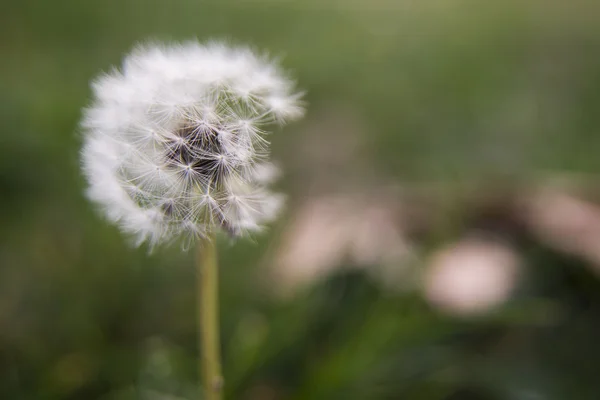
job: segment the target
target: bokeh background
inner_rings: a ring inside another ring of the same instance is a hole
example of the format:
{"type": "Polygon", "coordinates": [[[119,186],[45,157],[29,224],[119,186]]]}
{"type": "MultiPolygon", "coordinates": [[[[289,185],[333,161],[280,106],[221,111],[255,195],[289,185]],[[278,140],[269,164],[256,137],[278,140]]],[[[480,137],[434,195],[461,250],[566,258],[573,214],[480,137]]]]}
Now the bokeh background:
{"type": "Polygon", "coordinates": [[[84,198],[78,158],[81,139],[76,125],[90,97],[89,80],[114,65],[139,41],[225,38],[268,50],[290,69],[306,93],[307,118],[273,133],[273,155],[286,174],[279,187],[289,195],[286,213],[266,234],[233,245],[224,236],[220,242],[223,356],[227,398],[247,400],[391,399],[426,400],[600,400],[600,16],[600,7],[592,1],[326,0],[220,0],[4,0],[0,2],[0,399],[172,399],[200,399],[198,386],[194,254],[176,248],[132,249],[117,229],[107,224],[84,198]]]}

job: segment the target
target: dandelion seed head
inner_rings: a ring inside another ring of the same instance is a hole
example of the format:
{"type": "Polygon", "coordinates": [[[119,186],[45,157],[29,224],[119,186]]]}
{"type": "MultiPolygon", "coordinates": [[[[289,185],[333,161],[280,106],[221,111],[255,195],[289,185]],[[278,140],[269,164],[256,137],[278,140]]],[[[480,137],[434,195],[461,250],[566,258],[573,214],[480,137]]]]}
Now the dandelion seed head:
{"type": "Polygon", "coordinates": [[[292,81],[284,75],[271,60],[242,47],[232,47],[216,42],[205,45],[190,42],[173,46],[150,44],[140,46],[125,58],[121,70],[115,69],[95,80],[92,85],[94,97],[92,104],[85,112],[81,125],[84,136],[82,155],[82,168],[88,182],[87,196],[101,207],[106,217],[125,232],[134,236],[138,245],[146,241],[152,246],[182,237],[188,242],[220,228],[237,237],[259,229],[276,215],[282,203],[282,197],[271,193],[267,187],[278,174],[276,168],[268,162],[269,143],[266,138],[267,128],[273,124],[286,122],[300,117],[303,111],[292,81]]]}

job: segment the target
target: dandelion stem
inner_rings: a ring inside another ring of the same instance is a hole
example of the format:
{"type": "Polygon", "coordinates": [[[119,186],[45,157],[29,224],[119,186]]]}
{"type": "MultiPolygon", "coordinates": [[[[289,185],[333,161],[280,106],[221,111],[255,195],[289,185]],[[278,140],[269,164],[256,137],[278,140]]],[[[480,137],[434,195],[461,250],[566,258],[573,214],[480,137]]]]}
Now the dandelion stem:
{"type": "Polygon", "coordinates": [[[221,373],[219,328],[218,279],[218,271],[215,237],[209,237],[201,241],[198,250],[197,256],[198,282],[198,300],[199,342],[201,354],[201,377],[206,400],[220,400],[222,396],[223,379],[221,373]]]}

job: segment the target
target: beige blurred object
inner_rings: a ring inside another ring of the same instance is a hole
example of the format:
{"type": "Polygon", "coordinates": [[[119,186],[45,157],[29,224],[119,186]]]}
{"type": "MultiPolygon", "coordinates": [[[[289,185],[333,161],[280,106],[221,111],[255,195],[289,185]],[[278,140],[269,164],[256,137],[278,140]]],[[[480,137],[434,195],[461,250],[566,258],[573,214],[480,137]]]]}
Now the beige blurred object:
{"type": "Polygon", "coordinates": [[[299,194],[312,193],[293,212],[292,220],[283,233],[273,258],[268,263],[272,269],[267,276],[277,283],[268,286],[279,294],[289,296],[341,268],[363,268],[375,280],[387,288],[398,289],[407,285],[411,278],[406,272],[415,252],[406,235],[412,217],[398,193],[389,187],[387,178],[374,168],[373,160],[376,156],[370,146],[371,133],[368,125],[361,115],[361,111],[344,104],[331,104],[321,107],[321,112],[313,113],[304,130],[290,145],[285,168],[291,175],[299,194]]]}
{"type": "Polygon", "coordinates": [[[449,314],[466,316],[482,314],[504,303],[509,297],[516,284],[521,259],[513,249],[501,243],[480,238],[468,238],[441,250],[434,254],[430,264],[426,271],[423,284],[426,299],[435,307],[441,311],[449,314]]]}
{"type": "Polygon", "coordinates": [[[600,206],[581,199],[567,192],[556,189],[543,189],[526,199],[524,205],[523,219],[533,234],[540,240],[561,251],[578,256],[591,263],[596,267],[596,272],[600,272],[600,206]]]}
{"type": "Polygon", "coordinates": [[[311,198],[298,208],[292,221],[284,233],[271,266],[271,276],[277,284],[270,286],[282,295],[293,295],[296,291],[325,277],[343,266],[355,268],[369,267],[367,272],[379,281],[388,285],[398,281],[405,274],[407,261],[413,258],[413,251],[402,230],[398,212],[390,201],[376,197],[331,195],[311,198]]]}

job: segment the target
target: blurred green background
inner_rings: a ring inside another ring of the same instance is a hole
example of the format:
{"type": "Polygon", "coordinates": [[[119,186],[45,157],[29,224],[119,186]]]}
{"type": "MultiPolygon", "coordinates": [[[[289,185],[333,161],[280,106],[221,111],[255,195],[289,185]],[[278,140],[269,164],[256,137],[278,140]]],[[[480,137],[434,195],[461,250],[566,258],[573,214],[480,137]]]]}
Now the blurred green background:
{"type": "Polygon", "coordinates": [[[85,185],[80,174],[78,120],[90,97],[89,80],[117,64],[138,41],[224,38],[268,50],[290,69],[306,93],[307,117],[272,136],[274,156],[286,173],[280,188],[289,194],[287,213],[267,234],[239,243],[220,242],[222,281],[222,337],[227,398],[255,400],[304,399],[513,400],[600,399],[600,250],[600,210],[597,206],[600,162],[600,7],[590,1],[325,0],[221,1],[163,0],[2,0],[0,14],[0,399],[198,399],[194,253],[164,247],[149,255],[146,248],[132,249],[117,229],[106,223],[82,195],[85,185]],[[552,186],[550,194],[538,188],[552,186]]]}

